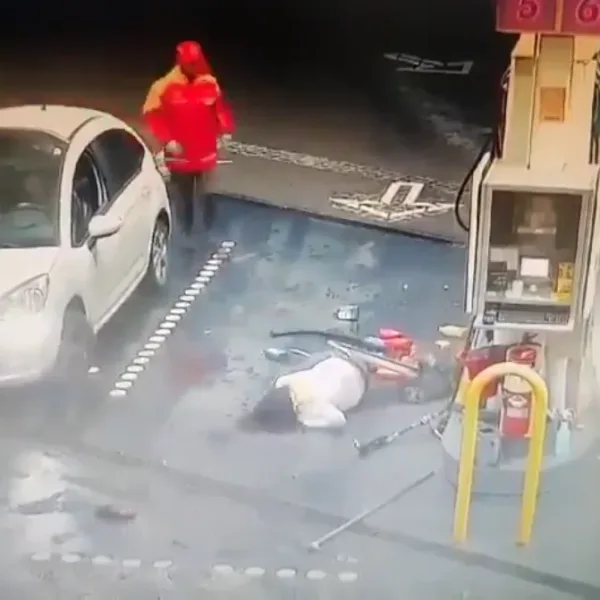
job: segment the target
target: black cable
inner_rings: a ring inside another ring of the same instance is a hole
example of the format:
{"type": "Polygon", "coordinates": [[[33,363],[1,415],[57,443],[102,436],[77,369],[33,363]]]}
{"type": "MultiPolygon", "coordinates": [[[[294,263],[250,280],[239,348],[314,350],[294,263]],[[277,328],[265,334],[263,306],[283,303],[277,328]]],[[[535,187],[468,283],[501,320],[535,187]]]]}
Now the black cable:
{"type": "Polygon", "coordinates": [[[275,338],[297,336],[314,336],[341,343],[352,345],[362,350],[381,354],[382,350],[381,346],[358,337],[331,331],[321,330],[310,330],[270,331],[270,338],[275,338]]]}
{"type": "Polygon", "coordinates": [[[501,150],[501,145],[499,124],[504,120],[504,112],[503,101],[504,95],[507,91],[508,79],[510,75],[510,67],[504,73],[501,79],[500,86],[500,99],[498,105],[498,114],[492,131],[489,137],[487,137],[478,154],[462,182],[456,196],[454,206],[454,216],[458,224],[465,232],[469,233],[469,227],[465,222],[460,213],[460,205],[464,194],[468,185],[471,180],[478,165],[487,151],[490,150],[493,158],[499,155],[501,150]]]}
{"type": "Polygon", "coordinates": [[[460,203],[468,185],[473,176],[475,170],[485,154],[493,143],[496,136],[495,131],[488,137],[487,137],[478,154],[462,182],[457,193],[454,204],[454,216],[458,224],[465,232],[469,232],[469,227],[465,222],[460,213],[460,203]]]}

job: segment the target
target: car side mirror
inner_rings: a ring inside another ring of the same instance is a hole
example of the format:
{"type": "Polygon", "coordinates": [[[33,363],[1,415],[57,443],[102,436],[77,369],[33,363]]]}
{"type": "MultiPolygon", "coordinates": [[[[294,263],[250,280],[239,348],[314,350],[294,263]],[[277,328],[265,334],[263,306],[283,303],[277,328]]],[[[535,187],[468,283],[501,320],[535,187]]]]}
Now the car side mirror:
{"type": "Polygon", "coordinates": [[[109,215],[95,215],[90,221],[88,228],[89,234],[92,239],[98,239],[112,236],[120,230],[122,226],[122,220],[109,215]]]}

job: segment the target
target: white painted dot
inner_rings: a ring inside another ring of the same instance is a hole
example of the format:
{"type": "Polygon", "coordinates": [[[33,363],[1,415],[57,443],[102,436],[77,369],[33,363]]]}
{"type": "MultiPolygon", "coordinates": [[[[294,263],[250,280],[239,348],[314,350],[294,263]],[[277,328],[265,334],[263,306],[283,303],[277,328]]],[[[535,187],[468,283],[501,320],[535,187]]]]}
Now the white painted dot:
{"type": "MultiPolygon", "coordinates": [[[[208,266],[201,271],[200,271],[199,275],[197,279],[197,280],[201,278],[210,280],[213,277],[215,273],[215,268],[211,269],[208,269],[208,266]]],[[[218,270],[217,266],[216,270],[218,270]]]]}
{"type": "Polygon", "coordinates": [[[168,329],[174,329],[176,326],[176,324],[169,321],[163,321],[165,322],[161,323],[159,327],[161,328],[168,329]]]}
{"type": "Polygon", "coordinates": [[[204,270],[214,273],[218,271],[220,268],[220,266],[210,264],[206,264],[208,265],[205,265],[204,270]]]}
{"type": "Polygon", "coordinates": [[[229,258],[229,253],[220,251],[221,252],[214,253],[212,256],[213,259],[218,259],[222,261],[223,261],[229,258]]]}
{"type": "Polygon", "coordinates": [[[166,336],[170,335],[171,331],[172,330],[168,329],[160,328],[155,331],[155,334],[162,336],[166,336]]]}
{"type": "Polygon", "coordinates": [[[220,575],[229,575],[234,574],[235,570],[231,565],[225,564],[218,564],[213,566],[213,571],[216,573],[220,575]]]}
{"type": "Polygon", "coordinates": [[[244,570],[244,574],[249,577],[258,578],[259,578],[265,575],[266,571],[264,568],[260,567],[249,567],[244,570]]]}
{"type": "Polygon", "coordinates": [[[149,358],[145,356],[137,356],[132,362],[137,365],[145,365],[149,363],[149,358]]]}
{"type": "Polygon", "coordinates": [[[115,388],[123,390],[127,390],[131,388],[133,384],[131,381],[118,381],[114,384],[115,388]]]}
{"type": "Polygon", "coordinates": [[[161,569],[167,569],[173,566],[173,562],[169,560],[158,560],[153,563],[154,568],[161,569]]]}
{"type": "Polygon", "coordinates": [[[218,266],[222,265],[222,260],[218,258],[212,258],[208,260],[206,264],[209,265],[214,266],[218,266]]]}
{"type": "Polygon", "coordinates": [[[102,566],[109,565],[113,562],[111,558],[109,556],[101,555],[96,555],[98,556],[94,556],[91,560],[92,564],[93,564],[97,566],[102,566]]]}
{"type": "Polygon", "coordinates": [[[306,573],[306,577],[308,580],[315,581],[319,581],[323,580],[327,577],[327,573],[323,571],[319,570],[310,570],[306,573]]]}
{"type": "Polygon", "coordinates": [[[99,367],[95,366],[91,366],[88,370],[88,373],[91,374],[95,374],[99,372],[100,371],[99,367]]]}
{"type": "Polygon", "coordinates": [[[293,569],[287,568],[283,568],[276,571],[276,576],[282,579],[290,579],[295,577],[297,572],[293,569]]]}
{"type": "Polygon", "coordinates": [[[141,566],[141,560],[139,559],[123,559],[121,563],[123,567],[128,568],[137,568],[141,566]]]}
{"type": "Polygon", "coordinates": [[[61,558],[62,562],[70,564],[74,564],[80,562],[82,558],[81,556],[77,554],[68,553],[61,555],[61,558]]]}
{"type": "Polygon", "coordinates": [[[222,248],[221,251],[222,252],[227,254],[228,257],[232,251],[232,248],[222,248]]]}
{"type": "Polygon", "coordinates": [[[144,371],[144,367],[140,365],[129,365],[131,366],[127,367],[127,371],[131,373],[136,373],[134,374],[140,373],[144,371]]]}
{"type": "Polygon", "coordinates": [[[110,391],[109,396],[115,398],[119,397],[123,397],[127,395],[126,391],[122,389],[114,389],[110,391]]]}
{"type": "Polygon", "coordinates": [[[161,344],[165,342],[166,341],[166,337],[162,335],[154,335],[149,338],[149,342],[157,343],[161,344]]]}
{"type": "Polygon", "coordinates": [[[170,314],[178,315],[182,315],[186,314],[186,309],[182,308],[172,308],[170,312],[170,314]]]}
{"type": "Polygon", "coordinates": [[[221,247],[224,248],[232,248],[236,246],[235,242],[231,241],[224,241],[221,243],[221,247]]]}
{"type": "Polygon", "coordinates": [[[128,372],[124,372],[120,377],[121,380],[128,381],[136,381],[138,377],[138,373],[128,372]]]}
{"type": "Polygon", "coordinates": [[[138,353],[139,356],[147,358],[155,356],[155,351],[150,349],[146,349],[144,350],[140,350],[138,353]]]}
{"type": "Polygon", "coordinates": [[[190,307],[191,306],[190,302],[176,302],[174,306],[181,309],[181,308],[186,309],[190,307]]]}
{"type": "Polygon", "coordinates": [[[205,284],[201,283],[195,283],[191,285],[193,286],[197,286],[186,290],[186,293],[188,293],[191,295],[197,296],[199,295],[201,290],[205,288],[205,284]]]}
{"type": "Polygon", "coordinates": [[[50,560],[51,560],[52,556],[50,553],[34,553],[36,554],[31,555],[31,560],[35,562],[46,562],[50,560]]]}
{"type": "Polygon", "coordinates": [[[195,299],[194,295],[188,294],[187,290],[186,293],[180,296],[179,300],[182,301],[190,303],[194,301],[195,299]]]}
{"type": "Polygon", "coordinates": [[[165,318],[167,321],[176,322],[180,321],[181,320],[181,316],[176,314],[168,314],[165,318]]]}
{"type": "Polygon", "coordinates": [[[156,350],[160,348],[162,344],[154,342],[149,342],[144,345],[144,349],[149,350],[156,350]]]}
{"type": "Polygon", "coordinates": [[[348,571],[346,572],[342,572],[338,574],[338,578],[340,582],[346,583],[350,583],[355,581],[358,579],[358,575],[356,572],[348,571]]]}

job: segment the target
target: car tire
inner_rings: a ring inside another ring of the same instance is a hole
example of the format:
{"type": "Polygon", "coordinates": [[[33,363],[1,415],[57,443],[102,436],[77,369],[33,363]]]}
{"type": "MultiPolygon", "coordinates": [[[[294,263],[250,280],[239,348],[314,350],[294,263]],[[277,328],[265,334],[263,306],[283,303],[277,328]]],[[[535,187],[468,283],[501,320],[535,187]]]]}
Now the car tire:
{"type": "Polygon", "coordinates": [[[151,292],[160,293],[165,290],[168,284],[169,268],[169,225],[166,219],[159,217],[155,223],[152,235],[150,247],[148,268],[145,280],[145,285],[151,292]]]}
{"type": "Polygon", "coordinates": [[[87,385],[89,369],[92,365],[95,343],[95,335],[89,324],[86,316],[82,310],[75,308],[68,308],[63,319],[63,326],[60,345],[57,358],[52,376],[52,381],[65,391],[71,391],[82,392],[87,385]]]}

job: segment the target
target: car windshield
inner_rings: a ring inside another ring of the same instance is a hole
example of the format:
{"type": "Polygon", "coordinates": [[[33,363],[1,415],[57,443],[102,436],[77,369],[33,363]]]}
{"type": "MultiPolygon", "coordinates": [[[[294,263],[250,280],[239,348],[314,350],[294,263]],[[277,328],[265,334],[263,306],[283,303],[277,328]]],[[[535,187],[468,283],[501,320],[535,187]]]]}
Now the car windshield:
{"type": "Polygon", "coordinates": [[[59,245],[59,188],[61,168],[66,149],[66,143],[51,134],[35,130],[8,129],[0,131],[0,248],[26,248],[59,245]]]}

